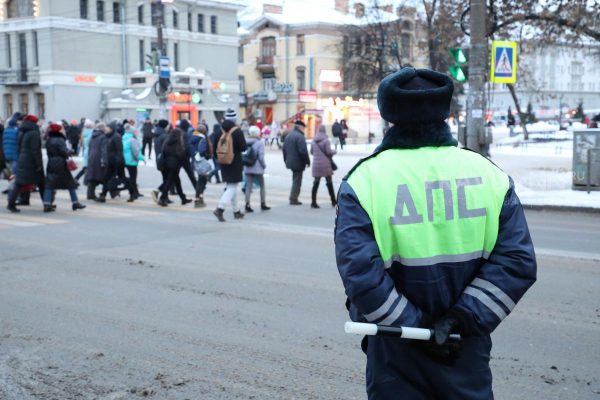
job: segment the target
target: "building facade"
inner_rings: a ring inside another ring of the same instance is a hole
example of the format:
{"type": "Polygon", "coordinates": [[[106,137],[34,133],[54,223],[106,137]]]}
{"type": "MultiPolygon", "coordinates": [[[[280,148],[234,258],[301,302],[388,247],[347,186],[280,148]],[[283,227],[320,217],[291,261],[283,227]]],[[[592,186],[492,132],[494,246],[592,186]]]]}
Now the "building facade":
{"type": "MultiPolygon", "coordinates": [[[[156,1],[126,0],[114,1],[90,0],[0,0],[0,54],[4,55],[0,60],[0,115],[8,117],[15,111],[38,114],[43,120],[76,119],[83,117],[97,119],[159,117],[159,104],[153,88],[157,79],[155,51],[158,47],[157,30],[161,4],[156,1]]],[[[167,106],[170,119],[181,118],[217,120],[228,107],[237,107],[238,90],[237,71],[237,13],[241,8],[237,1],[199,0],[175,0],[164,3],[164,40],[163,53],[170,58],[173,87],[167,106]]]]}
{"type": "MultiPolygon", "coordinates": [[[[366,23],[356,16],[356,7],[351,9],[348,1],[338,1],[332,6],[304,5],[300,2],[287,2],[280,4],[264,4],[261,10],[241,21],[239,59],[239,69],[242,95],[239,99],[243,117],[258,118],[264,123],[289,121],[299,116],[308,124],[308,137],[312,137],[318,125],[331,126],[335,120],[345,119],[348,123],[351,136],[365,138],[372,132],[379,135],[383,128],[375,97],[378,82],[374,82],[373,95],[361,97],[352,96],[353,90],[343,77],[341,63],[344,27],[353,24],[366,23]]],[[[405,26],[407,57],[413,66],[424,67],[428,62],[424,36],[425,32],[413,20],[405,26]]]]}
{"type": "MultiPolygon", "coordinates": [[[[584,111],[592,115],[600,114],[600,45],[572,46],[564,44],[546,45],[542,48],[528,49],[527,45],[522,46],[524,52],[518,55],[519,70],[515,87],[523,112],[530,103],[533,111],[538,119],[553,119],[564,118],[571,111],[577,108],[579,103],[583,103],[584,111]]],[[[512,112],[516,115],[514,103],[506,85],[489,84],[489,107],[494,119],[502,119],[506,117],[508,107],[511,106],[512,112]]]]}

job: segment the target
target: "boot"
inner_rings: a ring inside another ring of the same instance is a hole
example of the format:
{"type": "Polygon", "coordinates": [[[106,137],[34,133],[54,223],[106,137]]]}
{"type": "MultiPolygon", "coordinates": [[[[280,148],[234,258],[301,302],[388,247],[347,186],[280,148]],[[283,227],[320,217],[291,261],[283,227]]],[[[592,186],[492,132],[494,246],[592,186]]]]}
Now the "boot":
{"type": "Polygon", "coordinates": [[[105,203],[106,201],[105,195],[100,194],[102,195],[99,196],[94,198],[94,202],[95,201],[99,203],[105,203]]]}
{"type": "Polygon", "coordinates": [[[82,210],[86,208],[86,205],[82,204],[78,202],[76,202],[72,204],[72,209],[73,211],[82,210]]]}
{"type": "Polygon", "coordinates": [[[20,211],[16,206],[15,204],[8,204],[7,208],[10,212],[15,213],[19,213],[20,211]]]}
{"type": "Polygon", "coordinates": [[[317,206],[316,198],[319,186],[319,180],[315,179],[313,184],[311,196],[312,201],[311,202],[311,208],[319,208],[318,204],[317,206]]]}
{"type": "Polygon", "coordinates": [[[151,196],[154,202],[158,205],[159,203],[159,192],[158,190],[154,190],[151,192],[151,196]]]}
{"type": "Polygon", "coordinates": [[[271,208],[267,206],[265,202],[264,202],[262,203],[261,204],[261,210],[263,211],[267,211],[271,209],[271,208]]]}
{"type": "Polygon", "coordinates": [[[206,206],[205,201],[204,203],[203,197],[198,197],[194,202],[194,208],[202,208],[206,206]]]}
{"type": "Polygon", "coordinates": [[[333,183],[330,181],[331,182],[327,182],[327,187],[330,197],[332,206],[334,207],[338,204],[337,203],[335,192],[333,187],[333,183]]]}
{"type": "Polygon", "coordinates": [[[97,186],[97,184],[89,182],[87,188],[87,200],[94,200],[96,199],[95,190],[97,186]]]}
{"type": "Polygon", "coordinates": [[[158,201],[158,205],[162,207],[167,207],[169,204],[168,200],[161,199],[158,201]]]}
{"type": "Polygon", "coordinates": [[[192,200],[190,199],[185,198],[181,200],[181,204],[184,205],[185,205],[192,202],[192,200]]]}
{"type": "Polygon", "coordinates": [[[234,211],[234,219],[242,219],[244,218],[244,214],[240,211],[236,211],[235,213],[234,211]]]}
{"type": "Polygon", "coordinates": [[[43,208],[43,212],[46,213],[54,211],[51,204],[44,204],[43,208]]]}
{"type": "Polygon", "coordinates": [[[224,209],[218,208],[216,209],[215,209],[213,213],[217,218],[220,222],[225,222],[225,219],[223,215],[224,213],[224,209]]]}
{"type": "Polygon", "coordinates": [[[248,213],[251,213],[255,211],[251,208],[250,203],[246,203],[245,207],[245,211],[248,213]]]}

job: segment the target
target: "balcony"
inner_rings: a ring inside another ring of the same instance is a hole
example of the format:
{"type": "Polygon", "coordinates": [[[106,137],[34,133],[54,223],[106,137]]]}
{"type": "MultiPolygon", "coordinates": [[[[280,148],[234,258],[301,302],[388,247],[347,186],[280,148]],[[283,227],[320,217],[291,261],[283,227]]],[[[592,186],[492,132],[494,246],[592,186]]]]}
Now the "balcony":
{"type": "Polygon", "coordinates": [[[8,86],[24,86],[37,85],[39,82],[39,74],[38,70],[23,68],[17,69],[10,69],[0,70],[0,84],[8,86]]]}
{"type": "Polygon", "coordinates": [[[261,72],[264,73],[273,73],[275,70],[274,61],[274,57],[272,56],[258,56],[257,59],[256,69],[261,72]]]}

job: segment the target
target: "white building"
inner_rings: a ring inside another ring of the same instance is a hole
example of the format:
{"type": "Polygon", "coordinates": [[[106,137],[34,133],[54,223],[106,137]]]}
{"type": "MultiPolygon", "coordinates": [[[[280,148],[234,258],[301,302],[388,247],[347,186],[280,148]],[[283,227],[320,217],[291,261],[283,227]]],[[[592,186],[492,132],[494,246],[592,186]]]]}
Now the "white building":
{"type": "MultiPolygon", "coordinates": [[[[6,117],[17,111],[36,114],[46,120],[92,118],[149,117],[158,119],[158,101],[152,88],[157,78],[156,74],[143,71],[152,67],[152,53],[157,47],[157,12],[160,6],[159,1],[143,0],[103,1],[99,0],[0,0],[0,108],[0,115],[6,117]]],[[[173,0],[164,2],[165,27],[164,32],[164,51],[171,61],[174,89],[168,104],[170,119],[188,118],[194,121],[205,118],[209,123],[219,118],[227,107],[236,107],[239,91],[237,68],[237,13],[241,8],[241,0],[173,0]]]]}
{"type": "MultiPolygon", "coordinates": [[[[537,118],[542,119],[557,119],[561,113],[560,108],[562,108],[562,117],[570,110],[575,109],[579,103],[583,103],[584,110],[592,114],[600,113],[600,45],[578,47],[567,45],[553,45],[518,55],[519,67],[516,86],[518,99],[524,112],[530,102],[537,118]]],[[[505,117],[509,106],[511,106],[512,112],[516,114],[514,103],[506,85],[490,84],[489,91],[489,110],[493,112],[494,118],[505,117]]]]}

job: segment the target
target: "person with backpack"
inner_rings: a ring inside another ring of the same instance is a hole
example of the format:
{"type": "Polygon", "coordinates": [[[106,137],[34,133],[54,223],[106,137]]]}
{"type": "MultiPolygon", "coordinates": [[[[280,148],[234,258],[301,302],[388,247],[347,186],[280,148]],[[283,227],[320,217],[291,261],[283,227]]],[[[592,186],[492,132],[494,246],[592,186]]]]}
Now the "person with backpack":
{"type": "Polygon", "coordinates": [[[141,197],[137,185],[138,165],[140,161],[145,162],[144,154],[140,150],[140,144],[135,134],[135,129],[131,124],[127,124],[124,126],[125,132],[122,138],[125,164],[129,177],[129,183],[133,193],[132,198],[127,201],[130,202],[140,197],[141,197]]]}
{"type": "Polygon", "coordinates": [[[208,128],[203,124],[199,124],[196,129],[192,133],[192,137],[190,138],[189,147],[193,152],[191,155],[191,159],[198,176],[196,182],[194,208],[201,208],[206,206],[203,196],[208,180],[207,175],[201,168],[201,162],[206,161],[211,159],[213,155],[213,151],[212,144],[208,137],[208,128]]]}
{"type": "Polygon", "coordinates": [[[304,134],[306,127],[305,123],[298,119],[294,124],[294,128],[292,132],[288,134],[284,141],[283,150],[283,156],[286,167],[293,171],[293,178],[289,201],[291,205],[303,205],[298,199],[300,194],[303,172],[307,166],[310,166],[310,160],[307,146],[304,134]]]}
{"type": "Polygon", "coordinates": [[[264,172],[266,168],[265,157],[265,146],[260,137],[260,129],[254,125],[249,128],[249,137],[247,141],[247,150],[243,153],[242,158],[244,165],[244,173],[246,177],[245,203],[245,211],[249,213],[253,212],[250,202],[254,181],[257,181],[260,187],[261,210],[266,211],[271,209],[266,204],[266,194],[264,178],[264,172]]]}
{"type": "Polygon", "coordinates": [[[217,139],[217,146],[216,150],[218,162],[221,166],[221,171],[223,180],[226,184],[226,188],[220,199],[218,206],[213,213],[220,222],[225,222],[224,211],[227,204],[231,204],[234,214],[234,219],[242,219],[245,215],[239,210],[237,199],[237,193],[238,185],[243,179],[242,175],[243,171],[242,152],[246,150],[247,145],[242,130],[230,119],[226,119],[222,125],[222,131],[220,135],[217,139]]]}

